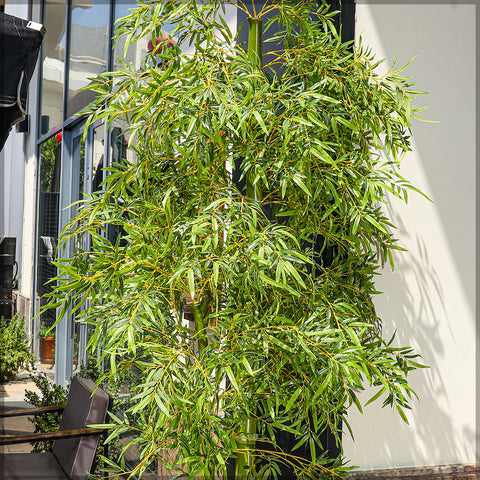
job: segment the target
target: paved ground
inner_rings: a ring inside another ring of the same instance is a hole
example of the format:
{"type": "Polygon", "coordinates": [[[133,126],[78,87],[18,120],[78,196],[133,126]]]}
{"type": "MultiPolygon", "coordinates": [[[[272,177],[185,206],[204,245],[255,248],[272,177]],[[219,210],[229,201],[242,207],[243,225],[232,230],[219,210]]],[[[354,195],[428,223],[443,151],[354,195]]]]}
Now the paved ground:
{"type": "MultiPolygon", "coordinates": [[[[22,372],[16,376],[14,380],[6,383],[0,384],[0,409],[18,409],[31,407],[31,405],[26,404],[24,400],[24,395],[26,390],[37,390],[36,386],[31,380],[28,373],[22,372]]],[[[10,435],[33,432],[33,427],[32,423],[28,421],[28,417],[15,417],[11,418],[0,418],[0,435],[10,435]]],[[[0,453],[31,452],[31,444],[19,444],[15,445],[0,446],[0,453]]]]}

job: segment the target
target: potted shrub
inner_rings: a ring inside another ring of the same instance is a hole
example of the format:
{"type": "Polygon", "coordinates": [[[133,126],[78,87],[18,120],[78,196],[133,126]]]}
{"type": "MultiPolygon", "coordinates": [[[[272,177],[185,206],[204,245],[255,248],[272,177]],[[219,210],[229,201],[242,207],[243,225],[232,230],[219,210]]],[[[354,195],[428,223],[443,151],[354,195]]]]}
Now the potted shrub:
{"type": "Polygon", "coordinates": [[[33,357],[30,351],[29,344],[25,332],[24,321],[24,317],[19,318],[18,315],[14,315],[12,319],[7,323],[3,317],[0,320],[0,382],[12,380],[21,368],[29,369],[33,361],[33,357]]]}
{"type": "MultiPolygon", "coordinates": [[[[25,401],[34,407],[56,406],[65,404],[68,396],[68,390],[59,385],[53,384],[43,372],[38,375],[31,375],[30,378],[35,383],[36,390],[25,390],[25,401]]],[[[29,420],[33,424],[35,433],[40,432],[47,433],[57,431],[61,420],[61,413],[56,412],[52,413],[45,413],[37,415],[33,415],[29,420]]],[[[47,452],[51,451],[53,441],[37,441],[32,443],[32,452],[47,452]]]]}
{"type": "Polygon", "coordinates": [[[40,359],[41,363],[48,364],[53,364],[55,357],[55,347],[56,329],[51,327],[47,326],[41,322],[39,334],[40,341],[39,345],[40,355],[40,359]]]}
{"type": "MultiPolygon", "coordinates": [[[[398,172],[401,157],[410,148],[409,129],[413,113],[411,83],[396,69],[381,77],[375,74],[376,61],[362,46],[353,52],[340,41],[327,6],[317,8],[317,2],[268,2],[259,11],[237,2],[250,16],[251,48],[247,54],[236,42],[222,16],[224,2],[166,2],[162,4],[141,1],[138,8],[120,22],[118,35],[127,35],[127,45],[147,35],[155,45],[165,26],[173,27],[171,47],[149,53],[140,72],[127,65],[114,73],[103,73],[91,87],[99,94],[88,121],[127,121],[130,148],[135,149],[137,160],[113,166],[102,190],[86,197],[78,215],[62,234],[61,244],[74,237],[90,236],[92,248],[55,263],[60,271],[50,305],[61,313],[86,305],[79,316],[95,330],[88,343],[111,368],[107,375],[117,379],[135,367],[141,378],[124,418],[112,418],[111,439],[132,431],[141,457],[133,472],[141,476],[149,464],[158,462],[169,471],[208,478],[227,473],[229,462],[234,458],[236,478],[270,478],[288,466],[298,478],[328,478],[346,473],[341,458],[330,459],[322,444],[322,433],[329,428],[341,448],[339,424],[348,425],[346,411],[352,404],[362,409],[357,394],[368,386],[378,387],[371,401],[381,398],[404,418],[412,393],[406,375],[418,366],[411,348],[394,345],[394,339],[383,339],[373,302],[374,276],[397,248],[391,222],[380,206],[387,202],[386,192],[405,199],[410,185],[398,172]],[[259,34],[264,14],[277,13],[265,27],[277,26],[269,39],[283,46],[262,69],[259,34]],[[296,444],[290,451],[282,451],[277,441],[278,431],[292,435],[296,444]],[[194,46],[194,56],[180,53],[185,41],[194,46]],[[186,309],[193,315],[191,324],[183,320],[186,309]]],[[[126,468],[123,460],[109,462],[113,473],[121,475],[126,468]]]]}

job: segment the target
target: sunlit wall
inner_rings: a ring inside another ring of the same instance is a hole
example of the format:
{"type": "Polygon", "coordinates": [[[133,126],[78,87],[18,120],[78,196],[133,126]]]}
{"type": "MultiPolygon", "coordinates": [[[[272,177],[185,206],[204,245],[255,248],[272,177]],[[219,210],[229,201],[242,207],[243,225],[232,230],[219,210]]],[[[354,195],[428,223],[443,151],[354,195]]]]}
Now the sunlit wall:
{"type": "Polygon", "coordinates": [[[423,116],[439,123],[415,122],[413,126],[414,151],[407,156],[401,172],[432,199],[430,203],[417,194],[411,193],[408,205],[392,200],[391,211],[400,241],[409,251],[396,254],[396,269],[392,274],[387,267],[376,285],[384,292],[375,302],[383,319],[385,335],[397,329],[399,343],[414,346],[431,368],[413,373],[411,381],[420,398],[414,402],[407,426],[392,410],[369,405],[362,416],[352,410],[349,416],[356,440],[345,439],[345,456],[363,469],[389,467],[473,463],[476,459],[476,300],[476,276],[475,199],[476,179],[475,124],[476,58],[475,5],[452,3],[427,4],[378,2],[357,2],[356,34],[381,57],[387,58],[384,69],[398,56],[398,66],[417,56],[405,71],[417,81],[418,89],[429,91],[415,103],[429,106],[423,116]]]}

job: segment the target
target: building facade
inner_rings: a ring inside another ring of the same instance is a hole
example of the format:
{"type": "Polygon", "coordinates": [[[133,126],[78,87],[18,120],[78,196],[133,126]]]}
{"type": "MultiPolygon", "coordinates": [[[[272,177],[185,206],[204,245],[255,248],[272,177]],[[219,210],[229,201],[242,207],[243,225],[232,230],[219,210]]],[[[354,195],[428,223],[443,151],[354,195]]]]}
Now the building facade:
{"type": "MultiPolygon", "coordinates": [[[[76,115],[94,99],[90,91],[78,91],[89,84],[90,78],[113,68],[115,55],[123,56],[123,45],[114,46],[111,39],[115,20],[128,14],[128,9],[135,5],[135,1],[106,2],[102,0],[76,1],[63,1],[47,0],[43,2],[7,2],[4,9],[7,13],[41,22],[47,29],[36,73],[31,82],[28,105],[29,125],[28,132],[22,134],[12,132],[3,152],[2,211],[2,235],[17,238],[18,288],[17,298],[18,312],[25,315],[33,343],[33,349],[45,370],[55,372],[56,382],[65,385],[84,355],[87,336],[86,326],[75,322],[73,315],[68,321],[60,323],[54,332],[46,333],[56,320],[54,310],[41,312],[51,288],[50,280],[57,274],[53,262],[60,232],[70,218],[75,216],[74,207],[68,206],[81,199],[83,195],[98,189],[104,174],[103,168],[127,156],[125,139],[118,134],[120,128],[114,126],[107,131],[103,124],[92,126],[84,133],[84,116],[76,115]],[[55,336],[55,355],[45,356],[44,338],[55,336]]],[[[138,64],[147,52],[147,40],[127,52],[125,60],[138,64]]],[[[77,245],[73,239],[64,249],[67,256],[74,248],[87,246],[77,245]]]]}
{"type": "MultiPolygon", "coordinates": [[[[418,98],[419,104],[428,106],[424,117],[439,123],[415,122],[413,129],[414,149],[405,161],[404,175],[429,196],[432,202],[413,192],[407,205],[392,201],[390,214],[398,228],[397,236],[409,252],[398,252],[395,272],[386,271],[376,282],[383,294],[378,296],[377,304],[386,336],[396,330],[400,344],[414,346],[430,369],[416,371],[411,381],[420,398],[414,402],[407,426],[395,413],[376,404],[366,407],[363,416],[352,409],[349,419],[357,438],[344,437],[344,456],[363,470],[413,467],[412,473],[382,473],[384,478],[442,475],[437,478],[455,478],[456,472],[474,471],[480,455],[480,402],[478,390],[480,379],[476,299],[477,263],[476,229],[477,221],[476,116],[478,100],[476,75],[479,7],[477,2],[444,1],[425,3],[403,1],[357,0],[354,22],[356,40],[370,46],[379,58],[387,58],[379,68],[386,68],[397,58],[398,67],[417,56],[404,72],[418,81],[418,89],[430,92],[418,98]]],[[[17,238],[16,258],[18,265],[17,310],[25,315],[35,354],[40,355],[45,333],[55,320],[53,312],[40,313],[55,270],[52,261],[61,229],[76,211],[69,205],[98,188],[104,176],[103,168],[130,154],[127,141],[121,134],[121,125],[92,124],[86,133],[83,116],[77,115],[92,99],[90,92],[77,90],[88,85],[90,76],[115,68],[115,54],[123,57],[123,45],[111,44],[114,21],[128,13],[135,0],[55,0],[33,1],[5,0],[4,12],[43,23],[47,29],[43,49],[30,88],[28,105],[29,125],[27,133],[12,132],[0,156],[0,235],[17,238]]],[[[89,330],[71,316],[56,327],[54,359],[42,359],[42,368],[54,375],[56,382],[65,385],[83,358],[89,330]]],[[[146,40],[127,52],[127,59],[138,65],[148,50],[146,40]]],[[[233,8],[227,15],[233,30],[242,20],[233,8]]],[[[79,247],[73,239],[66,247],[65,255],[79,247]]]]}

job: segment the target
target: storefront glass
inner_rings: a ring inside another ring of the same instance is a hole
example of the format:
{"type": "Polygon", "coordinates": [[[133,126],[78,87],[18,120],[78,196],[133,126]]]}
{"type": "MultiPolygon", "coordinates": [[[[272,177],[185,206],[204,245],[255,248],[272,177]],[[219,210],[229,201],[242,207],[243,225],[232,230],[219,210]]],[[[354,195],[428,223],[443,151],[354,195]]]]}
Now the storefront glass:
{"type": "Polygon", "coordinates": [[[66,8],[67,2],[61,2],[54,0],[46,0],[45,5],[44,24],[47,30],[48,34],[45,35],[43,43],[42,65],[41,96],[42,102],[41,106],[40,129],[40,136],[42,136],[61,124],[63,119],[63,95],[66,47],[66,8]]]}
{"type": "Polygon", "coordinates": [[[109,32],[110,6],[105,0],[73,0],[72,5],[71,18],[69,64],[68,81],[67,118],[78,112],[92,101],[95,97],[94,93],[89,91],[77,91],[90,84],[92,78],[108,69],[108,52],[110,44],[108,36],[109,32]]]}
{"type": "MultiPolygon", "coordinates": [[[[56,275],[56,268],[53,263],[58,241],[59,211],[59,201],[61,176],[61,159],[62,137],[59,133],[42,144],[40,148],[40,169],[37,232],[37,250],[36,267],[37,271],[36,292],[36,314],[48,301],[47,294],[51,292],[54,285],[50,282],[56,275]]],[[[55,310],[47,310],[39,315],[38,355],[43,368],[47,370],[52,368],[55,361],[54,355],[55,349],[55,329],[49,332],[56,319],[55,310]]]]}
{"type": "MultiPolygon", "coordinates": [[[[151,38],[145,37],[134,44],[129,46],[125,54],[125,37],[121,37],[116,42],[114,50],[114,56],[113,65],[115,70],[121,67],[120,59],[128,65],[132,63],[135,69],[139,69],[143,60],[146,56],[148,52],[148,42],[151,38]]],[[[130,14],[132,9],[137,5],[135,0],[125,0],[116,4],[114,13],[117,20],[130,14]]]]}
{"type": "MultiPolygon", "coordinates": [[[[106,133],[105,125],[95,124],[85,134],[83,125],[74,120],[74,116],[84,109],[96,96],[93,92],[78,90],[88,86],[91,79],[113,67],[118,69],[118,62],[112,59],[117,55],[138,69],[148,54],[149,37],[143,39],[124,53],[124,44],[121,39],[112,51],[113,44],[109,37],[114,30],[111,20],[116,20],[129,14],[131,9],[137,6],[136,0],[107,1],[103,0],[45,0],[43,4],[43,22],[47,29],[42,57],[40,126],[39,135],[43,142],[39,147],[39,185],[38,189],[36,274],[35,285],[35,352],[40,355],[40,343],[44,344],[45,333],[56,321],[56,310],[52,309],[40,314],[41,308],[50,301],[47,295],[55,285],[50,281],[58,272],[53,262],[56,255],[67,256],[73,255],[77,249],[89,249],[88,239],[73,239],[65,245],[60,255],[56,250],[60,229],[76,216],[77,205],[71,206],[85,195],[100,189],[105,176],[104,168],[128,160],[133,161],[134,150],[129,148],[128,134],[123,133],[126,125],[117,120],[106,133]]],[[[57,383],[66,384],[71,376],[86,359],[85,350],[88,337],[87,325],[77,322],[77,315],[73,314],[62,320],[49,334],[57,337],[51,342],[56,344],[48,358],[42,357],[40,362],[42,369],[54,371],[57,383]],[[56,355],[56,365],[54,370],[51,362],[56,355]]],[[[112,241],[122,234],[118,229],[109,229],[107,234],[112,241]]]]}

